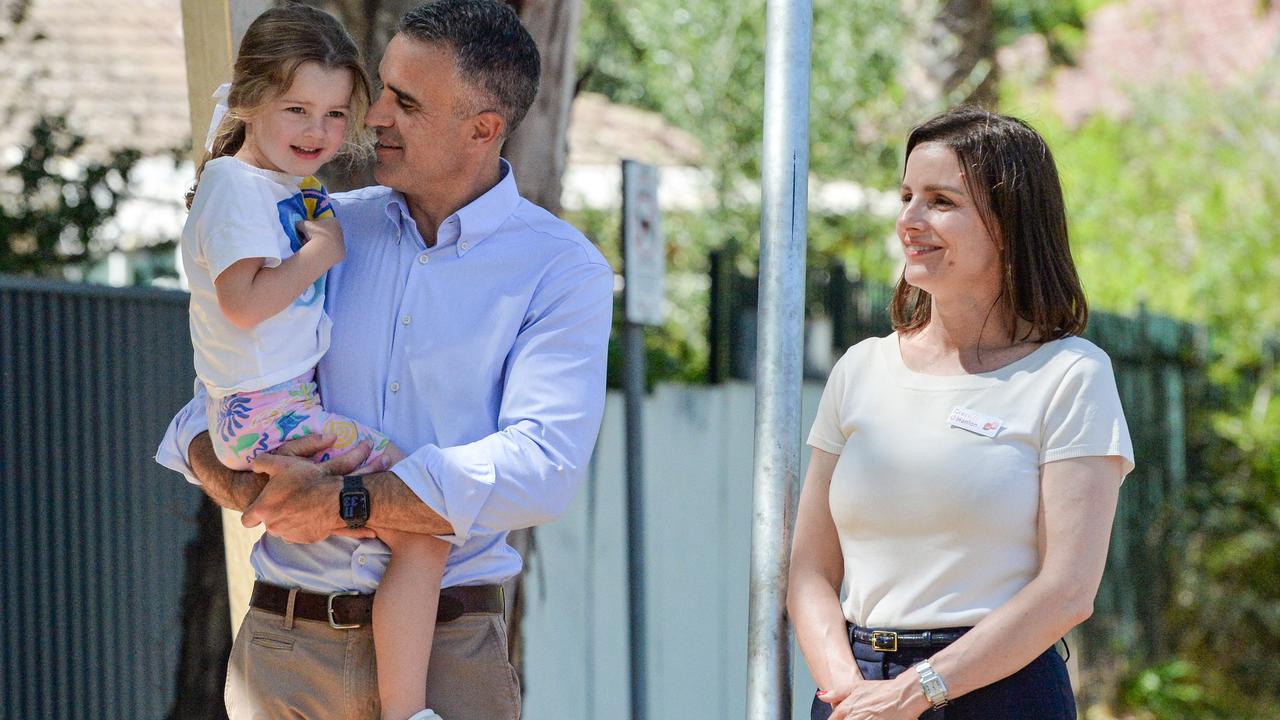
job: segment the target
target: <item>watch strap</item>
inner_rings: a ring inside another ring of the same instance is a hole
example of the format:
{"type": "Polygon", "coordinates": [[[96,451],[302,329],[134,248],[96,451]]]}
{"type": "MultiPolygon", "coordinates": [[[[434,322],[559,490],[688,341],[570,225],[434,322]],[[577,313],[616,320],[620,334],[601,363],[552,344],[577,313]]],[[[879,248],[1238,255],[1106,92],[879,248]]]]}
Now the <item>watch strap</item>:
{"type": "Polygon", "coordinates": [[[340,516],[349,529],[359,529],[365,527],[370,513],[370,494],[363,482],[363,476],[355,475],[348,475],[343,477],[343,486],[340,492],[340,504],[339,508],[340,516]],[[363,495],[364,517],[347,517],[344,497],[352,495],[363,495]]]}

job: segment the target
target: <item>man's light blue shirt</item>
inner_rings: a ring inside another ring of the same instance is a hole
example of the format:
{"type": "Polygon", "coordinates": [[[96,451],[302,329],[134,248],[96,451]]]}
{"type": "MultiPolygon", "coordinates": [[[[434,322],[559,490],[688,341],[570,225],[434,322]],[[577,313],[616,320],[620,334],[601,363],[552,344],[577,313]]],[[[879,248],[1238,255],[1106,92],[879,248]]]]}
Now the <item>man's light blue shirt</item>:
{"type": "MultiPolygon", "coordinates": [[[[502,159],[500,183],[441,223],[434,247],[427,248],[400,193],[380,186],[333,196],[346,241],[346,259],[328,273],[326,309],[333,321],[330,349],[318,366],[318,383],[325,408],[381,430],[410,457],[391,469],[429,506],[453,525],[452,548],[442,585],[495,584],[520,572],[521,557],[505,542],[510,530],[546,523],[563,512],[584,477],[600,425],[604,406],[606,355],[612,308],[613,272],[598,250],[575,229],[519,195],[510,166],[502,159]]],[[[334,537],[312,545],[293,545],[266,534],[253,550],[251,561],[260,580],[320,592],[375,590],[390,555],[382,542],[334,537]]],[[[175,416],[157,452],[157,461],[196,482],[185,455],[192,438],[207,429],[204,388],[197,382],[196,397],[175,416]]]]}

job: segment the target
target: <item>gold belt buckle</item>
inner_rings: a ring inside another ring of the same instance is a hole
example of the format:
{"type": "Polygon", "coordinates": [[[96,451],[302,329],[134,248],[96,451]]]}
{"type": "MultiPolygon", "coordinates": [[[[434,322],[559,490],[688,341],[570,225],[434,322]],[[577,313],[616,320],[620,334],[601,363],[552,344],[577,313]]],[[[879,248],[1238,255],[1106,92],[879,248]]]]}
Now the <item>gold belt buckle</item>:
{"type": "Polygon", "coordinates": [[[873,631],[871,635],[871,644],[874,650],[882,652],[897,652],[898,648],[898,637],[896,632],[888,631],[873,631]]]}

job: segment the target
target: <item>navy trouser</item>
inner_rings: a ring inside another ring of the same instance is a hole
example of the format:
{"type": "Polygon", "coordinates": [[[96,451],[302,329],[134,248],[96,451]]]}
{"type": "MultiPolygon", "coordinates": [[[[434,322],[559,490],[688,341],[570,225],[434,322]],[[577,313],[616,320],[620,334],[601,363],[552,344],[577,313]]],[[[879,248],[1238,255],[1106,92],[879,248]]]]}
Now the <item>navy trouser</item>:
{"type": "MultiPolygon", "coordinates": [[[[1065,663],[1055,648],[1051,647],[1021,670],[1003,679],[953,700],[940,710],[931,710],[920,716],[920,720],[1077,720],[1076,707],[1065,663]]],[[[886,653],[874,650],[867,643],[853,642],[850,628],[851,643],[857,665],[866,680],[884,680],[896,677],[916,663],[938,652],[940,648],[912,648],[886,653]]],[[[831,714],[831,706],[815,698],[811,711],[811,720],[828,720],[831,714]]]]}

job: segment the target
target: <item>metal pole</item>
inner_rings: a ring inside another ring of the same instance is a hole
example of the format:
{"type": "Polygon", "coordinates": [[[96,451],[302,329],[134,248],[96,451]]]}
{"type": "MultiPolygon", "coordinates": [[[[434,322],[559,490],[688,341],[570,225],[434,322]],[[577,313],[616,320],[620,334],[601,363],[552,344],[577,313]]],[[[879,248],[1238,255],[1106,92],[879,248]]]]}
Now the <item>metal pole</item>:
{"type": "Polygon", "coordinates": [[[646,635],[645,624],[646,611],[644,599],[645,584],[644,531],[643,513],[642,416],[641,411],[645,387],[646,364],[643,325],[629,321],[624,324],[624,369],[627,497],[627,534],[630,664],[631,696],[631,720],[645,720],[647,713],[646,635]]]}
{"type": "Polygon", "coordinates": [[[769,0],[767,13],[760,272],[760,295],[756,391],[755,465],[748,649],[748,693],[747,714],[748,720],[778,720],[790,716],[790,633],[785,620],[788,556],[793,517],[793,489],[798,484],[800,464],[800,388],[802,377],[803,308],[807,204],[809,91],[812,15],[811,0],[769,0]]]}
{"type": "Polygon", "coordinates": [[[661,325],[665,319],[664,287],[665,269],[665,252],[658,201],[658,172],[656,167],[625,159],[622,164],[623,188],[622,236],[625,273],[624,373],[627,489],[627,537],[631,703],[631,720],[643,720],[647,717],[646,582],[643,480],[642,404],[645,390],[646,368],[644,325],[661,325]]]}

